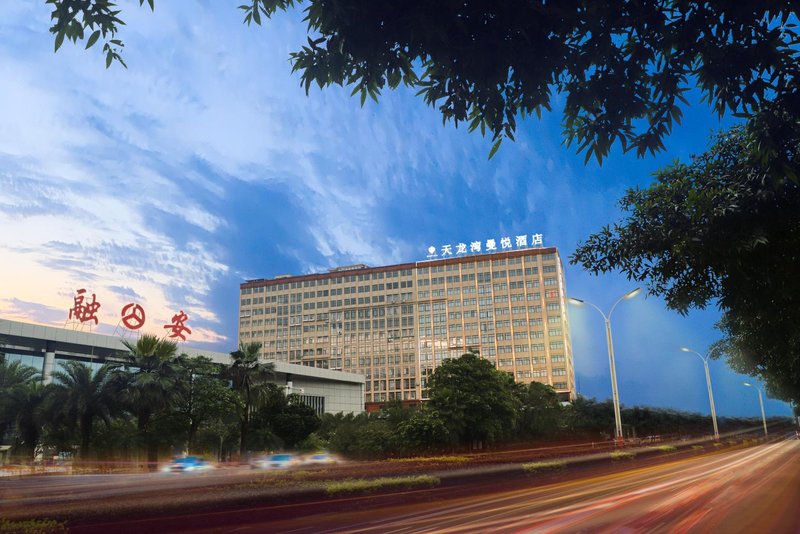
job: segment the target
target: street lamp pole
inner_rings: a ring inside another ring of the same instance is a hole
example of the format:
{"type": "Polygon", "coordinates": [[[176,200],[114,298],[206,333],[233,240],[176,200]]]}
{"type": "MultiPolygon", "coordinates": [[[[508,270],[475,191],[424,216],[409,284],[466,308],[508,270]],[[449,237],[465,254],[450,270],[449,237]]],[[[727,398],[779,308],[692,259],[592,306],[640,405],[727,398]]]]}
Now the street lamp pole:
{"type": "Polygon", "coordinates": [[[768,436],[768,433],[764,410],[762,397],[761,388],[758,387],[744,381],[743,385],[750,387],[754,387],[758,392],[760,406],[762,418],[762,421],[765,437],[768,436]]]}
{"type": "Polygon", "coordinates": [[[569,302],[575,305],[580,306],[585,304],[591,306],[600,313],[604,320],[610,369],[612,392],[612,397],[615,420],[615,441],[622,441],[623,437],[619,397],[618,393],[616,371],[611,328],[611,317],[616,306],[623,300],[631,299],[641,292],[641,288],[637,288],[625,294],[616,301],[607,315],[597,306],[589,302],[575,298],[568,298],[569,302]]]}
{"type": "Polygon", "coordinates": [[[710,377],[708,362],[708,355],[704,356],[693,350],[682,346],[681,351],[693,353],[697,355],[703,361],[707,385],[714,433],[714,438],[717,442],[720,439],[714,402],[713,393],[710,377]]]}

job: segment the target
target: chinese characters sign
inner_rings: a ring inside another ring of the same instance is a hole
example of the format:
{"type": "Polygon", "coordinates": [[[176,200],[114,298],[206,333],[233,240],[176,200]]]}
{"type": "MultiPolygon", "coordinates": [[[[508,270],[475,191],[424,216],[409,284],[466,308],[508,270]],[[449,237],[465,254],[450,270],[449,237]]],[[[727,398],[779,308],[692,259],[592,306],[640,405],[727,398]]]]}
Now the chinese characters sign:
{"type": "Polygon", "coordinates": [[[97,312],[102,305],[96,301],[96,296],[93,292],[91,296],[91,302],[85,298],[86,289],[79,289],[75,294],[73,308],[70,308],[69,313],[69,319],[73,319],[82,323],[93,321],[96,326],[98,323],[97,312]]]}
{"type": "Polygon", "coordinates": [[[526,233],[526,235],[518,235],[513,238],[509,237],[502,237],[499,241],[495,239],[488,239],[485,241],[472,241],[468,243],[460,242],[455,245],[447,244],[440,247],[432,246],[428,247],[427,252],[427,259],[443,258],[454,256],[458,256],[470,253],[493,252],[505,250],[533,247],[543,247],[543,238],[542,234],[533,234],[529,237],[526,233]]]}
{"type": "Polygon", "coordinates": [[[185,323],[188,319],[188,315],[181,310],[179,314],[175,314],[172,318],[172,323],[168,325],[164,325],[164,329],[170,329],[172,333],[168,334],[170,338],[174,338],[178,337],[182,340],[186,339],[183,333],[191,334],[191,330],[185,326],[185,323]]]}
{"type": "MultiPolygon", "coordinates": [[[[69,309],[69,320],[73,320],[81,324],[93,322],[96,326],[99,322],[97,313],[101,306],[94,293],[91,294],[91,299],[87,297],[86,289],[77,289],[73,302],[73,307],[69,309]]],[[[146,314],[144,309],[140,304],[131,302],[123,306],[120,313],[120,321],[126,329],[135,331],[143,327],[146,321],[146,314]]],[[[168,331],[168,337],[186,340],[186,334],[191,334],[191,329],[186,326],[189,316],[181,309],[177,314],[173,315],[170,323],[162,327],[168,331]]]]}

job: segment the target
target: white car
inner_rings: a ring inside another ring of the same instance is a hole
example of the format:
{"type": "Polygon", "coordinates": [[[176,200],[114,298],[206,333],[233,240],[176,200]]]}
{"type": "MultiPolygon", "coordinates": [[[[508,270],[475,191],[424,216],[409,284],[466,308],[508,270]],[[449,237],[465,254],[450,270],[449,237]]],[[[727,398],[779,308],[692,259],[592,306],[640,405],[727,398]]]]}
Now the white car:
{"type": "Polygon", "coordinates": [[[303,463],[306,465],[327,465],[339,463],[340,459],[331,454],[322,452],[308,455],[304,458],[303,463]]]}
{"type": "Polygon", "coordinates": [[[254,458],[251,462],[251,467],[254,469],[285,469],[301,464],[300,460],[294,455],[290,453],[281,453],[275,454],[261,456],[254,458]]]}

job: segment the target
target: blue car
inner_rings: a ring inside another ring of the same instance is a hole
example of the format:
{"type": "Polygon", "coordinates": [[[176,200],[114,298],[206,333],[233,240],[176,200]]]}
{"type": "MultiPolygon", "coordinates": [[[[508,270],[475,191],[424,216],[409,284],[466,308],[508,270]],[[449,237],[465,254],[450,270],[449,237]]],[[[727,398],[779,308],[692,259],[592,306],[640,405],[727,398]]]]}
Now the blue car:
{"type": "Polygon", "coordinates": [[[163,468],[164,472],[176,473],[189,472],[198,472],[213,469],[213,467],[207,460],[194,456],[188,456],[173,459],[168,465],[163,468]]]}

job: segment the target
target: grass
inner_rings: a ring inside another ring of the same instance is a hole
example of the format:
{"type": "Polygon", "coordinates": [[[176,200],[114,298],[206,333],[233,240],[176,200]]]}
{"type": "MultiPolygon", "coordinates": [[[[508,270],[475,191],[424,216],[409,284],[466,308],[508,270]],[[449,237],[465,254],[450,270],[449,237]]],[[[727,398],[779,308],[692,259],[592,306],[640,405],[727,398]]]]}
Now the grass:
{"type": "Polygon", "coordinates": [[[663,453],[668,453],[675,452],[677,451],[677,447],[670,445],[660,445],[653,448],[656,450],[663,453]]]}
{"type": "Polygon", "coordinates": [[[68,532],[64,523],[55,520],[45,519],[14,520],[0,519],[0,532],[12,534],[42,534],[65,533],[68,532]]]}
{"type": "Polygon", "coordinates": [[[464,463],[469,461],[469,458],[462,456],[434,456],[432,457],[420,457],[398,458],[389,459],[388,462],[412,462],[441,463],[464,463]]]}
{"type": "Polygon", "coordinates": [[[279,487],[287,487],[303,485],[307,482],[311,482],[327,474],[329,470],[325,469],[313,470],[315,471],[303,470],[270,471],[250,481],[237,485],[237,487],[244,488],[279,487]]]}
{"type": "Polygon", "coordinates": [[[634,459],[636,455],[634,452],[628,451],[622,451],[618,450],[611,453],[610,452],[610,456],[613,461],[630,460],[634,459]]]}
{"type": "Polygon", "coordinates": [[[302,479],[297,479],[286,477],[279,477],[263,476],[244,483],[239,484],[235,487],[244,489],[257,488],[279,488],[294,487],[303,485],[302,479]]]}
{"type": "Polygon", "coordinates": [[[693,445],[690,447],[694,450],[704,450],[704,447],[701,445],[693,445]]]}
{"type": "Polygon", "coordinates": [[[330,496],[343,494],[369,492],[389,488],[433,487],[439,484],[441,480],[437,477],[428,475],[418,475],[420,476],[397,477],[384,477],[372,479],[349,479],[341,481],[329,482],[325,484],[326,491],[330,496]]]}
{"type": "Polygon", "coordinates": [[[526,463],[522,465],[523,470],[528,474],[533,474],[550,471],[562,470],[566,468],[566,462],[559,460],[552,461],[545,461],[526,463]]]}

